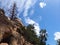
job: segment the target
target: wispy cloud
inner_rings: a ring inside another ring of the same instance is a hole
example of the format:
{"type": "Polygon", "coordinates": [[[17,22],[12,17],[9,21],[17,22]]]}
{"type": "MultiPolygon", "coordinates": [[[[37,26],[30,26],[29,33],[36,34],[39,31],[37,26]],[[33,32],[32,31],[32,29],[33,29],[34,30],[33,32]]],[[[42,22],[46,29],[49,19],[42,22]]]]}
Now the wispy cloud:
{"type": "Polygon", "coordinates": [[[26,17],[28,14],[29,7],[30,8],[34,6],[34,4],[38,1],[36,0],[16,0],[18,1],[14,0],[9,0],[11,1],[7,0],[0,0],[0,7],[6,9],[4,10],[10,9],[13,3],[15,2],[17,5],[19,13],[20,13],[24,10],[23,16],[26,17]]]}
{"type": "Polygon", "coordinates": [[[33,5],[34,7],[34,3],[35,4],[37,0],[27,0],[25,3],[24,10],[24,14],[23,14],[25,18],[28,14],[29,7],[30,9],[33,5]]]}
{"type": "Polygon", "coordinates": [[[36,34],[39,36],[40,28],[39,24],[33,20],[29,18],[27,18],[25,19],[26,23],[30,24],[34,24],[36,34]]]}
{"type": "Polygon", "coordinates": [[[47,5],[46,4],[45,2],[40,2],[40,4],[39,4],[41,8],[43,8],[47,5]]]}
{"type": "Polygon", "coordinates": [[[54,40],[59,40],[60,38],[60,32],[55,32],[54,35],[55,36],[54,40]]]}
{"type": "MultiPolygon", "coordinates": [[[[38,0],[27,0],[25,3],[23,16],[24,16],[25,20],[26,23],[29,24],[34,24],[36,34],[39,35],[40,27],[38,23],[37,23],[33,20],[28,17],[28,12],[30,8],[34,6],[37,1],[38,0]]],[[[34,12],[34,10],[32,10],[30,14],[33,14],[34,12]]]]}
{"type": "MultiPolygon", "coordinates": [[[[9,10],[13,4],[15,2],[17,5],[18,11],[19,13],[17,14],[19,14],[23,11],[24,7],[24,2],[25,4],[26,0],[16,0],[18,1],[14,0],[9,0],[11,1],[7,0],[0,0],[0,7],[4,9],[6,12],[7,13],[9,12],[6,10],[9,10]]],[[[19,15],[18,16],[19,18],[19,15]]]]}
{"type": "MultiPolygon", "coordinates": [[[[26,23],[29,24],[35,24],[34,27],[35,25],[35,30],[37,31],[35,31],[38,36],[40,30],[39,25],[38,23],[37,23],[33,20],[29,18],[28,17],[28,13],[29,9],[33,7],[37,1],[38,0],[9,0],[11,1],[7,0],[0,0],[0,7],[5,9],[6,13],[8,8],[9,10],[14,2],[17,4],[17,5],[19,13],[18,12],[18,16],[19,18],[19,14],[23,11],[25,12],[23,12],[23,16],[24,18],[26,23]]],[[[35,13],[34,12],[34,10],[32,10],[31,14],[35,13]]]]}

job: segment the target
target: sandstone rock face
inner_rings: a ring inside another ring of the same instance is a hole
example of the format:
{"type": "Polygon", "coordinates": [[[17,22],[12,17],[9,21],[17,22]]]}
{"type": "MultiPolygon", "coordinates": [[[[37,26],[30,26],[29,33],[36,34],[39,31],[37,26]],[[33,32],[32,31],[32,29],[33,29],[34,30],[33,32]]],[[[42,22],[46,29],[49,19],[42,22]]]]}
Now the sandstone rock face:
{"type": "Polygon", "coordinates": [[[9,45],[6,43],[1,43],[0,45],[9,45]]]}
{"type": "Polygon", "coordinates": [[[5,16],[4,10],[0,9],[0,45],[34,45],[28,42],[27,41],[22,34],[21,35],[22,29],[20,33],[16,31],[18,30],[18,29],[24,26],[21,21],[18,20],[20,19],[15,19],[14,21],[9,19],[5,16]]]}

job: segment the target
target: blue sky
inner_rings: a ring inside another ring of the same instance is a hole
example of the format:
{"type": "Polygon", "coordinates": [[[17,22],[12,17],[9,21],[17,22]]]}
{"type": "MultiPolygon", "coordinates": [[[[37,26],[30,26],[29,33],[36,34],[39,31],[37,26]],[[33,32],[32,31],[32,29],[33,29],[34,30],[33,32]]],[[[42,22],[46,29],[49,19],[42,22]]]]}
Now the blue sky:
{"type": "MultiPolygon", "coordinates": [[[[56,45],[56,40],[60,39],[60,0],[16,0],[18,1],[14,0],[10,0],[12,1],[7,0],[3,1],[5,0],[0,0],[0,7],[2,8],[7,12],[7,8],[10,9],[10,8],[14,1],[15,2],[17,3],[18,10],[19,12],[17,17],[20,18],[21,18],[22,22],[26,25],[27,24],[35,24],[35,31],[37,34],[38,36],[39,34],[40,29],[46,29],[48,33],[48,39],[47,44],[54,45],[56,45]],[[4,4],[4,2],[5,2],[5,3],[4,4]],[[9,3],[8,4],[8,2],[9,2],[9,3]],[[7,7],[7,5],[8,5],[8,6],[7,7]]],[[[6,13],[6,14],[7,14],[8,13],[6,13]]]]}

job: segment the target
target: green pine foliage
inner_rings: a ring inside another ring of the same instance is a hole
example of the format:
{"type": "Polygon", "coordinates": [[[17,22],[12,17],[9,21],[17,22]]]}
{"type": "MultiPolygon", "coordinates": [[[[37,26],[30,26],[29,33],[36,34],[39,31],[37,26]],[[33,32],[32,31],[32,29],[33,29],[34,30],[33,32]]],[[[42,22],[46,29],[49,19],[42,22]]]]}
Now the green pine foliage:
{"type": "MultiPolygon", "coordinates": [[[[22,27],[22,29],[23,33],[22,33],[28,42],[29,42],[35,45],[46,45],[47,38],[47,34],[45,29],[41,29],[40,34],[40,36],[38,38],[37,36],[34,30],[35,30],[34,27],[34,25],[29,24],[28,26],[22,27]]],[[[20,28],[20,30],[21,30],[21,29],[20,28]]]]}

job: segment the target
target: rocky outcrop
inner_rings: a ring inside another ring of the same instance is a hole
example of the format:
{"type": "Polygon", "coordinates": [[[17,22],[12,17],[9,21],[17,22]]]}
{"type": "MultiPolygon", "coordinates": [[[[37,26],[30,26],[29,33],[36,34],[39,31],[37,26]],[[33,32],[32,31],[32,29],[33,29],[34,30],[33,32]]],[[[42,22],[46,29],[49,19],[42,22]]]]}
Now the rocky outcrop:
{"type": "Polygon", "coordinates": [[[1,43],[0,45],[9,45],[6,43],[1,43]]]}
{"type": "Polygon", "coordinates": [[[20,19],[10,20],[5,16],[5,14],[4,10],[0,9],[0,45],[34,45],[32,44],[25,39],[24,35],[21,34],[24,33],[21,28],[25,26],[23,24],[21,21],[18,20],[20,19]],[[19,31],[20,31],[20,32],[19,33],[19,31]]]}

